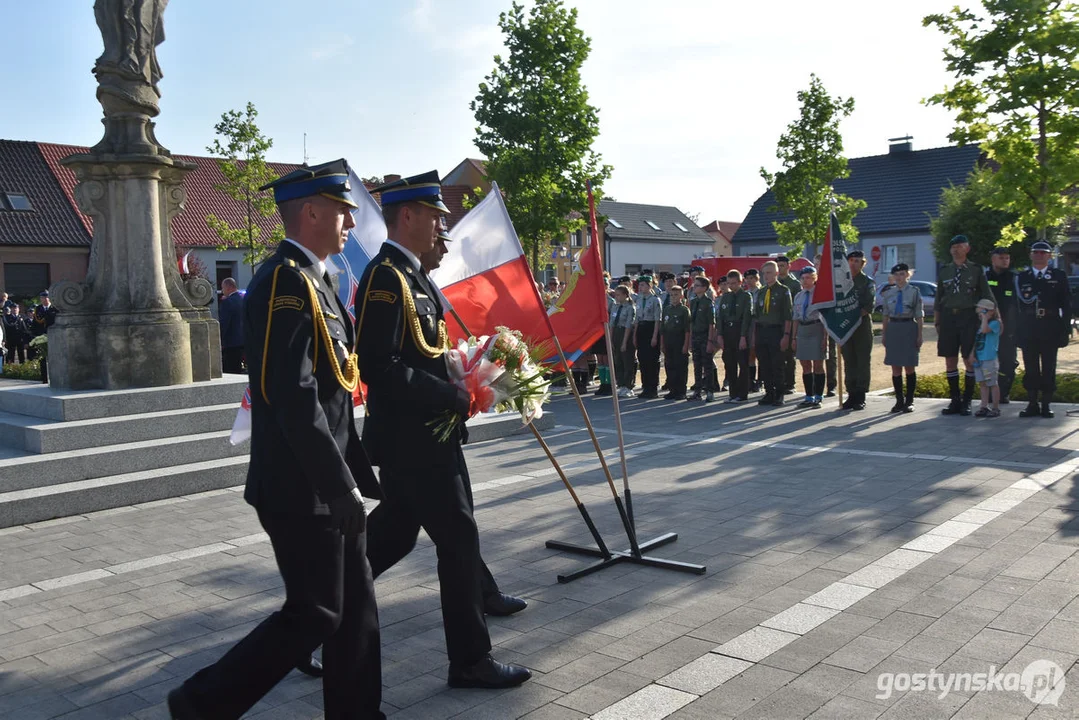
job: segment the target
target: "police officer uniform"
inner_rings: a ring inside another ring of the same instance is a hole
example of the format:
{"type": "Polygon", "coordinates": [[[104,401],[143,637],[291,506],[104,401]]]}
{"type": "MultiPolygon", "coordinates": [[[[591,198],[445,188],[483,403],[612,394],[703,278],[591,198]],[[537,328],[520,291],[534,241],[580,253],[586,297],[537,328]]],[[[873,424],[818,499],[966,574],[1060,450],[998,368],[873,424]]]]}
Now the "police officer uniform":
{"type": "Polygon", "coordinates": [[[757,403],[761,405],[781,405],[784,388],[783,365],[784,359],[781,341],[785,336],[790,343],[790,324],[792,320],[792,297],[788,288],[777,280],[774,284],[763,286],[758,290],[755,309],[756,327],[756,349],[765,393],[757,403]]]}
{"type": "MultiPolygon", "coordinates": [[[[352,394],[358,381],[353,325],[332,287],[321,260],[305,247],[287,238],[261,266],[249,286],[244,311],[245,352],[249,362],[252,425],[251,454],[244,499],[257,510],[260,523],[268,534],[285,585],[286,603],[214,664],[199,671],[167,697],[173,718],[239,718],[321,644],[325,666],[323,692],[326,718],[381,718],[380,636],[371,570],[367,560],[361,494],[378,499],[382,494],[354,426],[352,394]]],[[[300,168],[271,183],[277,204],[319,196],[354,208],[345,160],[300,168]]]]}
{"type": "MultiPolygon", "coordinates": [[[[846,372],[844,380],[849,397],[843,402],[843,408],[850,410],[864,410],[865,400],[870,387],[871,377],[871,357],[873,344],[872,323],[871,313],[875,302],[875,292],[872,283],[863,271],[852,276],[854,291],[862,316],[862,320],[843,345],[841,351],[846,372]]],[[[847,259],[864,258],[864,253],[859,250],[848,252],[847,259]]]]}
{"type": "Polygon", "coordinates": [[[685,399],[687,389],[689,356],[686,350],[687,336],[690,332],[690,311],[683,301],[676,304],[669,304],[663,310],[662,328],[661,332],[667,381],[668,393],[665,398],[671,400],[685,399]]]}
{"type": "MultiPolygon", "coordinates": [[[[938,332],[938,356],[946,358],[953,357],[968,358],[972,352],[980,323],[975,310],[976,303],[982,299],[993,299],[984,270],[979,266],[968,261],[960,265],[950,263],[938,268],[937,295],[935,301],[934,314],[938,332]]],[[[958,370],[947,375],[951,400],[949,406],[942,410],[942,414],[954,414],[969,415],[976,382],[973,370],[966,370],[962,396],[960,396],[958,370]]],[[[969,243],[965,235],[956,235],[950,242],[950,246],[969,243]]]]}
{"type": "MultiPolygon", "coordinates": [[[[784,392],[789,393],[795,389],[797,364],[794,348],[790,344],[784,354],[784,392]]],[[[801,291],[801,282],[789,272],[789,259],[785,256],[776,257],[776,262],[783,261],[788,263],[788,274],[784,277],[779,275],[776,279],[790,291],[792,299],[801,291]]]]}
{"type": "MultiPolygon", "coordinates": [[[[990,265],[985,271],[988,286],[994,298],[1002,323],[1002,330],[998,345],[999,380],[1001,403],[1005,404],[1009,402],[1009,396],[1018,365],[1017,354],[1017,337],[1018,305],[1015,289],[1016,273],[1010,267],[998,272],[990,265]]],[[[994,255],[1010,255],[1008,247],[994,247],[990,254],[994,255]]]]}
{"type": "Polygon", "coordinates": [[[749,392],[748,364],[750,333],[752,322],[752,298],[746,290],[740,288],[735,292],[728,292],[720,297],[716,316],[717,330],[723,340],[722,357],[729,389],[729,401],[737,402],[746,400],[749,392]],[[743,340],[746,348],[739,348],[743,340]]]}
{"type": "Polygon", "coordinates": [[[635,328],[635,337],[638,361],[640,369],[642,390],[640,395],[641,399],[653,399],[658,397],[660,358],[660,351],[657,325],[662,321],[663,313],[662,303],[658,295],[651,288],[653,276],[643,275],[638,278],[638,283],[645,282],[649,283],[649,290],[638,294],[634,301],[636,321],[635,328]]]}
{"type": "MultiPolygon", "coordinates": [[[[412,251],[390,238],[366,268],[358,284],[355,306],[358,310],[357,344],[360,370],[368,389],[363,439],[379,468],[385,499],[371,515],[369,534],[371,566],[380,572],[395,563],[402,538],[414,538],[421,526],[436,546],[443,622],[449,661],[449,685],[456,687],[506,687],[520,684],[531,676],[528,670],[495,662],[490,656],[491,643],[484,615],[482,563],[459,424],[447,441],[440,440],[431,426],[450,412],[466,419],[470,405],[470,395],[449,381],[446,361],[447,331],[438,292],[412,251]]],[[[449,213],[441,198],[439,175],[434,171],[377,187],[384,209],[396,204],[411,203],[449,213]]]]}
{"type": "MultiPolygon", "coordinates": [[[[1021,417],[1053,417],[1050,405],[1056,386],[1056,368],[1058,349],[1068,345],[1072,312],[1070,292],[1067,277],[1062,269],[1047,266],[1040,270],[1031,267],[1019,273],[1015,281],[1019,315],[1018,342],[1022,352],[1025,373],[1023,384],[1029,396],[1028,407],[1019,413],[1021,417]],[[1040,394],[1040,409],[1037,403],[1040,394]]],[[[1046,241],[1037,241],[1031,247],[1032,252],[1051,252],[1051,246],[1046,241]]]]}

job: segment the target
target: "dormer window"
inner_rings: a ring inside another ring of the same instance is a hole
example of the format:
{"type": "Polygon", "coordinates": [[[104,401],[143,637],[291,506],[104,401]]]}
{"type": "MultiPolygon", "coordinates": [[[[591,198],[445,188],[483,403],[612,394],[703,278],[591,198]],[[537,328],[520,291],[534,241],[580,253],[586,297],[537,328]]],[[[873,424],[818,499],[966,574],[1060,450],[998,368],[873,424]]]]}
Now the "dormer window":
{"type": "Polygon", "coordinates": [[[30,211],[33,209],[29,199],[25,194],[10,192],[0,192],[0,210],[21,211],[30,211]]]}
{"type": "Polygon", "coordinates": [[[657,231],[661,231],[661,229],[658,225],[653,222],[649,220],[645,220],[645,221],[653,230],[657,231]]]}

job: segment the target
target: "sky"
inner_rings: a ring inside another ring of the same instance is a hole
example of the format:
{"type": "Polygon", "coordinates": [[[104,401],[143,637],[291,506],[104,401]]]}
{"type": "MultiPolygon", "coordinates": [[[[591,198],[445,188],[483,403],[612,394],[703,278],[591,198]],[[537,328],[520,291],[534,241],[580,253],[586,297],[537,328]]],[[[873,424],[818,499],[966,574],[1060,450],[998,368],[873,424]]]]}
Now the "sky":
{"type": "MultiPolygon", "coordinates": [[[[798,116],[797,92],[808,87],[810,73],[816,73],[832,95],[854,96],[856,111],[841,124],[847,157],[886,154],[889,138],[911,134],[916,150],[945,145],[953,121],[948,111],[921,102],[950,83],[942,58],[944,36],[920,23],[924,14],[947,11],[956,0],[780,0],[749,2],[714,0],[567,0],[593,47],[581,73],[592,103],[599,109],[600,135],[594,147],[615,170],[602,192],[620,201],[676,206],[704,224],[714,219],[740,222],[765,188],[758,169],[778,170],[774,147],[786,126],[798,116]]],[[[163,74],[156,138],[176,154],[205,154],[222,112],[255,103],[261,130],[274,141],[269,160],[298,163],[306,156],[312,164],[345,157],[360,175],[415,174],[436,168],[444,175],[465,158],[480,156],[473,143],[476,123],[468,106],[504,44],[497,20],[512,0],[401,0],[377,4],[368,0],[172,0],[164,14],[165,41],[157,50],[163,74]]],[[[103,48],[90,0],[6,0],[0,31],[0,138],[91,145],[103,134],[91,67],[103,48]]]]}

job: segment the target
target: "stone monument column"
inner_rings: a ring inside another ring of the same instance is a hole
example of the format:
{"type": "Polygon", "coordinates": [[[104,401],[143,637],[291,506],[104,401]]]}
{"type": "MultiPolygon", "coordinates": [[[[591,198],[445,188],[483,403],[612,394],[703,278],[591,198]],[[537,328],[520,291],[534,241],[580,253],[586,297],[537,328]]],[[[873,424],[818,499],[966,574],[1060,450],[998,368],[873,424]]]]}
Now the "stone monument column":
{"type": "Polygon", "coordinates": [[[221,377],[219,331],[207,308],[213,297],[213,286],[203,278],[181,281],[169,221],[184,208],[183,177],[195,166],[177,160],[156,140],[152,118],[158,115],[160,69],[155,49],[164,39],[162,15],[168,0],[95,0],[94,13],[104,41],[104,52],[92,69],[98,81],[97,97],[103,108],[104,138],[87,153],[73,155],[62,160],[76,175],[75,199],[81,211],[93,218],[93,234],[88,271],[85,282],[61,281],[49,291],[60,312],[49,334],[49,377],[52,388],[115,389],[176,385],[221,377]]]}

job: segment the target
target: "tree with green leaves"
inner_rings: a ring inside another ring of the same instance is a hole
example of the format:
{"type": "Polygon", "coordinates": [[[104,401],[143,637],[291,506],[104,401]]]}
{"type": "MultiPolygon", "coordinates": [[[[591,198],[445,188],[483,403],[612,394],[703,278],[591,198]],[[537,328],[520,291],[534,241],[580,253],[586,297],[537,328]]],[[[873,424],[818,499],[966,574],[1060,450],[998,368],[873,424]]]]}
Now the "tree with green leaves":
{"type": "Polygon", "coordinates": [[[260,187],[276,179],[278,175],[266,164],[265,155],[274,142],[262,134],[255,121],[258,113],[253,103],[248,102],[245,111],[230,110],[222,115],[220,122],[215,125],[215,131],[218,136],[207,149],[216,158],[218,166],[225,178],[225,182],[215,185],[215,189],[224,193],[245,207],[244,224],[234,229],[227,221],[210,214],[205,220],[223,241],[216,249],[246,248],[244,262],[250,264],[252,268],[269,254],[285,237],[283,226],[277,223],[268,237],[264,238],[258,219],[276,216],[276,207],[272,194],[258,191],[260,187]]]}
{"type": "Polygon", "coordinates": [[[523,6],[516,3],[499,17],[499,27],[504,33],[508,56],[495,56],[495,69],[485,79],[470,106],[478,123],[475,144],[486,157],[487,178],[497,182],[535,273],[541,271],[549,247],[585,224],[586,180],[591,180],[596,196],[611,170],[590,147],[599,133],[598,110],[588,102],[589,96],[581,81],[580,70],[590,51],[590,40],[577,26],[577,9],[567,9],[561,0],[537,0],[526,16],[523,6]]]}
{"type": "MultiPolygon", "coordinates": [[[[989,266],[992,247],[999,246],[1004,229],[1016,221],[1017,215],[1013,212],[985,207],[985,200],[988,190],[984,176],[992,173],[991,168],[979,167],[972,172],[964,185],[947,187],[942,190],[937,216],[931,219],[932,249],[938,263],[952,262],[949,250],[951,237],[962,234],[970,240],[970,258],[974,263],[989,266]]],[[[1029,262],[1029,251],[1025,244],[1018,244],[1010,249],[1013,267],[1021,267],[1029,262]]]]}
{"type": "Polygon", "coordinates": [[[822,243],[829,226],[831,211],[836,211],[845,240],[849,243],[857,242],[858,232],[851,222],[857,212],[866,207],[866,202],[835,192],[832,186],[835,181],[849,176],[848,160],[843,156],[843,143],[839,122],[853,112],[855,99],[830,96],[819,78],[811,73],[809,88],[796,94],[801,106],[799,118],[788,125],[786,132],[779,139],[776,153],[783,169],[774,174],[761,167],[760,174],[775,197],[775,204],[768,209],[772,212],[794,215],[792,219],[772,222],[780,244],[790,249],[790,254],[801,256],[807,244],[822,243]]]}
{"type": "Polygon", "coordinates": [[[956,7],[948,13],[925,16],[923,26],[935,26],[949,38],[944,53],[947,69],[956,76],[956,84],[927,99],[927,104],[939,105],[956,112],[956,124],[949,138],[962,144],[978,143],[997,170],[978,179],[986,187],[981,201],[985,206],[1013,213],[1016,219],[1004,228],[1002,245],[1023,239],[1025,227],[1033,229],[1038,239],[1047,239],[1051,229],[1076,216],[1079,200],[1073,190],[1079,182],[1079,4],[1062,0],[983,0],[984,15],[956,7]]]}

